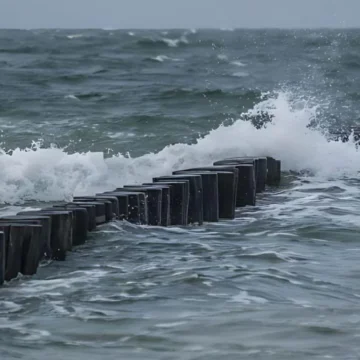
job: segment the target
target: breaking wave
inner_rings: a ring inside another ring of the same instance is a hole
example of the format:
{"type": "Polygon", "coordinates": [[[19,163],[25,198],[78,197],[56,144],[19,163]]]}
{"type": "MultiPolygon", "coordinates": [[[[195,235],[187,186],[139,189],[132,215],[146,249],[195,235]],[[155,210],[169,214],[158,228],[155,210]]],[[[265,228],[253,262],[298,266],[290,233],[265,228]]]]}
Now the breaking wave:
{"type": "Polygon", "coordinates": [[[31,148],[23,149],[17,148],[9,153],[2,150],[0,158],[0,197],[3,202],[13,204],[28,200],[51,201],[69,199],[74,195],[88,194],[112,189],[128,183],[140,183],[149,181],[155,176],[170,174],[175,170],[192,166],[209,165],[222,158],[234,156],[259,156],[269,155],[282,159],[282,169],[296,171],[309,170],[316,176],[328,177],[357,176],[358,168],[358,155],[352,139],[346,143],[329,141],[322,131],[308,127],[309,123],[316,118],[318,106],[308,106],[306,102],[302,103],[291,101],[292,93],[280,92],[273,96],[265,96],[255,107],[228,126],[222,125],[197,140],[194,145],[180,143],[167,146],[157,153],[148,153],[134,159],[129,155],[118,154],[110,158],[104,158],[103,153],[90,152],[69,154],[63,149],[54,147],[48,148],[41,148],[40,144],[34,142],[31,148]],[[258,130],[251,122],[246,120],[264,113],[271,120],[258,130]]]}

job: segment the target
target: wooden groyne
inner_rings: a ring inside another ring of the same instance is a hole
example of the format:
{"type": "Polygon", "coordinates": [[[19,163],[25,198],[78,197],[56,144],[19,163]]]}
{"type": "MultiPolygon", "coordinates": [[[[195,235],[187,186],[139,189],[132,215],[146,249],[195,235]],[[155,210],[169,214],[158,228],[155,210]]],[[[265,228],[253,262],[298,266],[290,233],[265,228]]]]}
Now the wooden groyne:
{"type": "Polygon", "coordinates": [[[281,179],[281,162],[271,157],[234,157],[215,162],[212,166],[192,168],[175,171],[172,175],[162,176],[154,178],[152,183],[131,184],[106,192],[87,196],[75,197],[72,202],[65,202],[34,211],[24,211],[12,216],[4,216],[0,218],[0,284],[13,279],[20,275],[32,275],[36,274],[40,261],[46,259],[64,261],[68,252],[74,247],[84,244],[90,232],[96,231],[97,227],[114,220],[122,220],[141,225],[164,226],[185,226],[191,224],[201,225],[205,222],[215,222],[234,219],[236,208],[256,205],[256,194],[266,191],[266,186],[277,186],[281,179]]]}

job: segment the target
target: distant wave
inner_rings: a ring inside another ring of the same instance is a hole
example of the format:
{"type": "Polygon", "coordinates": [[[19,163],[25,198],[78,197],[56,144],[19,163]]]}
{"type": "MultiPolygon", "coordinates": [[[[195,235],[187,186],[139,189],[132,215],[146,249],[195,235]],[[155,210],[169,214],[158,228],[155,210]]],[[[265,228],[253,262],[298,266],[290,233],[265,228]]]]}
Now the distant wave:
{"type": "Polygon", "coordinates": [[[103,94],[99,92],[88,92],[90,93],[77,94],[76,97],[81,100],[84,100],[98,98],[102,98],[106,97],[105,94],[103,94]]]}
{"type": "Polygon", "coordinates": [[[84,36],[83,34],[74,34],[72,35],[65,36],[69,39],[73,39],[80,38],[84,36]]]}
{"type": "Polygon", "coordinates": [[[162,92],[158,95],[159,99],[175,99],[180,100],[185,98],[189,98],[198,100],[200,98],[210,98],[215,100],[219,100],[227,98],[235,98],[239,101],[243,100],[256,102],[261,100],[261,92],[253,90],[246,90],[237,92],[227,91],[220,89],[209,89],[205,90],[195,89],[170,89],[162,92]]]}
{"type": "Polygon", "coordinates": [[[62,75],[58,77],[57,76],[57,80],[68,82],[80,82],[85,80],[88,78],[89,74],[70,74],[66,75],[62,75]]]}
{"type": "Polygon", "coordinates": [[[36,46],[24,45],[26,46],[22,46],[11,48],[0,48],[0,53],[19,54],[21,53],[26,54],[30,54],[39,53],[43,51],[38,47],[36,46]]]}
{"type": "Polygon", "coordinates": [[[217,55],[217,58],[220,60],[224,61],[228,60],[228,56],[224,54],[221,54],[217,55]]]}
{"type": "Polygon", "coordinates": [[[90,93],[75,94],[77,95],[71,94],[67,95],[66,94],[65,99],[81,101],[82,100],[101,99],[107,98],[106,97],[106,95],[98,92],[88,92],[90,93]]]}
{"type": "Polygon", "coordinates": [[[232,61],[231,64],[237,66],[241,67],[245,67],[247,65],[245,64],[240,61],[232,61]]]}
{"type": "Polygon", "coordinates": [[[74,95],[69,94],[71,95],[67,95],[66,94],[65,99],[78,100],[80,99],[74,95]]]}
{"type": "Polygon", "coordinates": [[[189,42],[185,36],[181,36],[181,37],[177,39],[163,38],[158,39],[146,38],[138,39],[137,44],[143,47],[155,47],[153,48],[160,47],[177,47],[180,45],[185,45],[189,44],[189,42]]]}
{"type": "Polygon", "coordinates": [[[237,72],[233,73],[233,76],[236,77],[245,77],[249,76],[249,73],[245,72],[237,72]]]}
{"type": "Polygon", "coordinates": [[[181,61],[181,59],[176,58],[172,58],[168,56],[164,55],[159,55],[155,57],[146,58],[145,60],[155,62],[159,62],[161,63],[167,61],[181,61]]]}

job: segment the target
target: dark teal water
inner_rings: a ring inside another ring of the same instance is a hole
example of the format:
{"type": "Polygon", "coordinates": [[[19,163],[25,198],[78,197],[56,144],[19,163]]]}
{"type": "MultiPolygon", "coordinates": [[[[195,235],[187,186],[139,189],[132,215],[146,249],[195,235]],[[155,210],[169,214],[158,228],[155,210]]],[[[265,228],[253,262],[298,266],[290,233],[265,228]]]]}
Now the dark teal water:
{"type": "Polygon", "coordinates": [[[75,194],[91,194],[131,183],[140,183],[181,168],[209,164],[224,157],[247,155],[271,155],[281,159],[284,172],[281,186],[260,195],[257,206],[238,210],[236,220],[185,228],[139,227],[117,221],[98,229],[85,245],[71,252],[66,262],[43,264],[37,275],[31,278],[18,278],[0,289],[0,359],[113,359],[117,357],[129,359],[358,359],[360,355],[359,227],[359,155],[352,139],[347,143],[333,141],[330,132],[343,131],[359,122],[360,30],[239,30],[231,31],[209,30],[130,31],[116,30],[0,30],[0,128],[1,132],[0,181],[1,214],[15,213],[21,209],[39,207],[45,203],[70,199],[75,194]]]}

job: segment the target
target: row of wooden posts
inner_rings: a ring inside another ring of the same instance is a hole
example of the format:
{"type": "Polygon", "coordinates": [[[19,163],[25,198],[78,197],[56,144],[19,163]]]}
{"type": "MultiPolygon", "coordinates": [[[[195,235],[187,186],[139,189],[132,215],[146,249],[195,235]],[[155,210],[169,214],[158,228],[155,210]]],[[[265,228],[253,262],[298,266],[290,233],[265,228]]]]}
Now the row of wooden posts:
{"type": "Polygon", "coordinates": [[[185,226],[189,224],[201,225],[205,222],[216,222],[226,219],[234,219],[236,207],[252,206],[256,205],[256,194],[264,191],[266,186],[275,186],[279,184],[281,175],[281,162],[271,157],[238,157],[215,162],[212,166],[193,168],[176,171],[171,175],[154,178],[152,183],[128,185],[114,190],[89,196],[74,197],[73,202],[65,202],[33,211],[24,211],[12,216],[4,216],[0,218],[0,284],[18,277],[19,274],[26,275],[35,275],[42,259],[65,260],[67,252],[86,241],[89,232],[94,231],[99,225],[115,220],[122,220],[141,225],[164,226],[185,226]]]}

